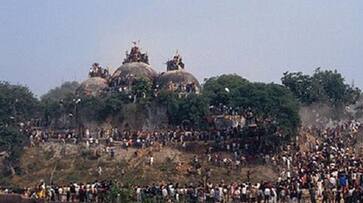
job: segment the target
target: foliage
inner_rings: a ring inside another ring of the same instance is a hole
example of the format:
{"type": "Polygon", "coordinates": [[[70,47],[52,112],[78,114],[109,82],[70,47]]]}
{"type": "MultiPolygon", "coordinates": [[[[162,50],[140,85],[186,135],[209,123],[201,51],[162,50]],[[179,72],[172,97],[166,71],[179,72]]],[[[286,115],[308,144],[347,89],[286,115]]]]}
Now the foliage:
{"type": "Polygon", "coordinates": [[[73,94],[68,94],[70,95],[64,95],[63,99],[58,100],[48,99],[42,99],[41,104],[43,112],[43,120],[45,125],[48,126],[51,122],[53,120],[58,120],[63,117],[68,117],[71,115],[75,114],[75,108],[76,102],[78,98],[73,94]]]}
{"type": "Polygon", "coordinates": [[[39,102],[29,90],[28,88],[23,86],[17,85],[12,85],[6,82],[0,82],[0,151],[6,151],[9,155],[5,161],[7,166],[12,169],[16,168],[16,165],[23,148],[27,141],[27,137],[21,132],[18,124],[21,122],[24,122],[37,117],[39,108],[39,102]]]}
{"type": "Polygon", "coordinates": [[[105,202],[111,202],[109,203],[118,202],[131,202],[133,193],[132,188],[127,187],[125,188],[118,187],[117,185],[112,185],[110,190],[107,192],[105,200],[107,201],[105,202]]]}
{"type": "Polygon", "coordinates": [[[74,111],[76,115],[74,116],[81,118],[82,120],[89,121],[97,121],[102,122],[105,118],[105,117],[102,113],[105,107],[105,98],[99,97],[82,97],[81,96],[79,104],[75,104],[74,103],[75,107],[74,111]]]}
{"type": "Polygon", "coordinates": [[[44,115],[45,124],[48,125],[53,121],[57,121],[66,116],[66,120],[74,120],[79,119],[85,121],[95,121],[102,122],[110,116],[118,115],[121,111],[124,105],[130,103],[130,98],[125,93],[121,92],[111,92],[108,94],[103,95],[100,97],[88,96],[66,95],[63,99],[59,100],[42,100],[42,107],[44,115]]]}
{"type": "Polygon", "coordinates": [[[205,118],[208,113],[208,104],[205,97],[195,94],[189,94],[185,96],[180,96],[176,93],[164,91],[160,93],[158,99],[159,103],[166,105],[170,124],[175,126],[180,125],[185,121],[189,121],[193,127],[204,127],[205,123],[204,122],[205,118]]]}
{"type": "Polygon", "coordinates": [[[23,121],[32,118],[36,116],[39,109],[39,102],[34,96],[28,88],[23,86],[17,85],[12,85],[6,82],[0,82],[0,121],[7,122],[12,121],[10,120],[23,121]]]}
{"type": "Polygon", "coordinates": [[[223,76],[211,78],[207,80],[204,86],[203,94],[208,100],[210,105],[225,105],[234,108],[250,109],[258,116],[262,118],[271,118],[276,121],[277,126],[284,130],[284,133],[287,138],[290,138],[296,134],[300,121],[298,114],[299,105],[292,93],[286,88],[280,85],[275,84],[253,83],[249,82],[241,77],[234,75],[221,75],[223,76]]]}
{"type": "Polygon", "coordinates": [[[319,68],[314,71],[313,76],[305,75],[301,72],[297,72],[293,73],[285,72],[281,80],[284,85],[291,90],[301,103],[306,104],[310,104],[315,102],[328,103],[337,106],[347,105],[354,104],[359,98],[360,94],[360,90],[346,84],[344,79],[342,75],[335,70],[334,71],[328,70],[322,70],[319,68]]]}
{"type": "Polygon", "coordinates": [[[137,102],[142,104],[146,104],[149,103],[152,98],[152,85],[150,81],[146,79],[140,78],[142,79],[135,80],[133,83],[132,90],[132,94],[137,96],[136,97],[138,98],[137,102]]]}
{"type": "Polygon", "coordinates": [[[220,104],[226,104],[230,103],[231,97],[229,96],[231,96],[228,92],[229,90],[233,90],[247,83],[248,83],[248,81],[240,76],[234,74],[232,75],[222,75],[218,77],[213,77],[208,79],[203,86],[203,94],[205,98],[207,98],[210,105],[214,105],[216,106],[220,104]]]}
{"type": "Polygon", "coordinates": [[[233,91],[232,94],[234,99],[231,106],[238,106],[246,108],[250,108],[260,116],[264,118],[271,118],[276,121],[276,125],[280,128],[284,130],[285,136],[290,137],[296,135],[298,127],[300,123],[300,119],[298,114],[298,110],[299,106],[296,100],[290,91],[281,85],[273,84],[254,83],[250,83],[245,85],[238,88],[238,91],[233,91]]]}
{"type": "Polygon", "coordinates": [[[131,101],[127,94],[126,94],[122,92],[112,92],[103,99],[104,104],[103,108],[99,110],[99,114],[102,118],[106,118],[109,116],[114,116],[120,113],[121,112],[124,105],[130,103],[131,101]]]}
{"type": "Polygon", "coordinates": [[[144,79],[134,80],[130,94],[123,92],[119,92],[113,91],[107,92],[102,95],[97,97],[81,95],[75,95],[75,89],[80,85],[76,82],[66,82],[61,86],[49,91],[48,93],[42,96],[42,104],[43,114],[46,125],[49,125],[53,121],[58,121],[63,119],[60,118],[67,118],[63,120],[78,119],[89,121],[102,121],[111,116],[119,115],[124,105],[133,101],[132,95],[136,95],[136,103],[143,105],[149,104],[152,98],[152,84],[147,80],[144,79]]]}
{"type": "Polygon", "coordinates": [[[75,94],[76,90],[80,85],[77,81],[69,81],[64,83],[59,87],[57,87],[48,91],[47,93],[41,96],[41,101],[57,101],[57,102],[70,96],[75,94]]]}
{"type": "Polygon", "coordinates": [[[0,123],[0,136],[1,134],[0,141],[0,151],[6,151],[9,155],[9,159],[13,161],[17,160],[21,154],[22,148],[26,143],[27,141],[27,137],[22,133],[16,127],[11,125],[7,125],[2,123],[1,125],[0,123]]]}
{"type": "Polygon", "coordinates": [[[41,96],[41,104],[43,116],[43,124],[48,127],[52,122],[61,120],[61,118],[66,118],[69,120],[75,113],[75,103],[78,98],[75,93],[77,88],[79,87],[79,83],[75,81],[71,82],[64,82],[61,86],[50,90],[45,94],[41,96]]]}

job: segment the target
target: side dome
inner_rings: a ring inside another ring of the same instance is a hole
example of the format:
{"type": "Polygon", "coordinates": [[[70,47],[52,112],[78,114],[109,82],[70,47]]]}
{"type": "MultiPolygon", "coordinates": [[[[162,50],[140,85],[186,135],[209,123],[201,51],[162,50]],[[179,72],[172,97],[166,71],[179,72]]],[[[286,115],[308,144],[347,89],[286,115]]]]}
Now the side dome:
{"type": "Polygon", "coordinates": [[[159,87],[162,89],[171,90],[175,90],[180,89],[181,91],[185,91],[189,92],[194,88],[195,92],[199,93],[201,88],[199,81],[190,73],[186,71],[182,70],[172,70],[163,73],[159,76],[158,83],[159,87]]]}
{"type": "Polygon", "coordinates": [[[187,72],[184,68],[185,66],[182,60],[182,58],[177,52],[176,54],[171,60],[167,61],[167,72],[162,73],[159,77],[157,83],[159,86],[159,88],[170,91],[184,93],[200,93],[201,87],[199,82],[191,73],[187,72]]]}
{"type": "Polygon", "coordinates": [[[106,79],[99,77],[91,77],[81,83],[79,87],[76,91],[77,96],[78,95],[87,96],[99,96],[105,91],[108,89],[108,82],[106,79]]]}

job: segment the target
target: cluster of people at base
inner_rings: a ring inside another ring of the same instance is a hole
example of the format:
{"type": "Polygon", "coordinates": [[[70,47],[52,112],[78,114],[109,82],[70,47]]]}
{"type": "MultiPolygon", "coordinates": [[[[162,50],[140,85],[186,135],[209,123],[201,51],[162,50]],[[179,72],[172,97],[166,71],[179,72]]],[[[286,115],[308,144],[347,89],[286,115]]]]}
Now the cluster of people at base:
{"type": "Polygon", "coordinates": [[[349,202],[347,203],[363,202],[363,159],[355,152],[353,147],[356,142],[360,126],[360,122],[350,121],[339,125],[333,128],[322,129],[305,129],[311,133],[317,134],[320,139],[310,144],[310,147],[304,151],[291,148],[275,156],[268,158],[280,171],[280,175],[276,181],[253,184],[249,182],[226,184],[222,183],[218,184],[207,183],[196,186],[191,185],[181,186],[177,184],[155,185],[144,187],[137,187],[136,190],[137,201],[141,202],[146,199],[160,199],[164,201],[177,202],[288,202],[349,202]]]}
{"type": "Polygon", "coordinates": [[[348,202],[363,202],[363,193],[361,189],[355,190],[350,190],[345,194],[342,189],[334,192],[334,196],[330,198],[325,193],[320,196],[318,196],[314,190],[314,188],[304,187],[283,182],[273,184],[269,182],[253,184],[249,183],[215,184],[209,183],[205,186],[201,185],[189,185],[181,186],[177,184],[155,185],[144,187],[136,187],[135,191],[137,202],[146,202],[151,199],[155,202],[187,202],[234,203],[246,202],[271,203],[275,203],[279,202],[283,203],[294,202],[329,202],[333,203],[348,202]]]}
{"type": "Polygon", "coordinates": [[[35,199],[44,199],[48,202],[81,202],[83,203],[90,202],[107,203],[107,197],[108,193],[111,189],[114,183],[111,181],[95,181],[91,183],[83,184],[85,183],[72,183],[65,185],[46,185],[44,181],[40,181],[42,182],[35,188],[16,189],[8,189],[0,190],[0,194],[14,194],[14,193],[22,195],[22,197],[26,198],[35,199]]]}

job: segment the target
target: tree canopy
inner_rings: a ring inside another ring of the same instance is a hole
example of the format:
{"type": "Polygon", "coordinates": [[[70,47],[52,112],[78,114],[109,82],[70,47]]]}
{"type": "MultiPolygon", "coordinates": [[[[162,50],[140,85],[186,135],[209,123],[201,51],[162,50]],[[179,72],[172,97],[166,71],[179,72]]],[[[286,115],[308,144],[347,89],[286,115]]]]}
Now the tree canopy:
{"type": "Polygon", "coordinates": [[[12,85],[6,82],[0,82],[0,121],[5,122],[12,120],[26,120],[34,117],[37,113],[39,109],[39,102],[34,96],[32,92],[26,87],[18,85],[12,85]]]}
{"type": "Polygon", "coordinates": [[[189,121],[192,125],[191,127],[201,128],[206,126],[205,119],[208,113],[208,104],[206,98],[200,95],[194,94],[189,94],[186,96],[180,96],[175,93],[163,91],[160,94],[158,98],[158,102],[166,106],[168,114],[169,119],[169,123],[174,126],[181,125],[185,121],[189,121]]]}
{"type": "Polygon", "coordinates": [[[303,104],[309,104],[317,102],[324,103],[328,103],[337,106],[348,105],[356,103],[360,96],[360,92],[359,88],[356,88],[345,83],[345,80],[342,75],[335,70],[334,71],[328,70],[322,70],[318,67],[311,76],[304,74],[301,72],[292,72],[294,73],[285,72],[281,80],[283,85],[290,89],[299,101],[303,104]]]}
{"type": "Polygon", "coordinates": [[[46,100],[51,101],[59,101],[63,99],[64,99],[70,95],[74,95],[76,91],[76,89],[81,85],[76,81],[67,81],[69,82],[65,82],[60,86],[50,90],[45,94],[41,96],[41,100],[44,101],[46,100]]]}
{"type": "Polygon", "coordinates": [[[223,104],[227,105],[227,104],[231,103],[232,98],[231,97],[232,95],[228,92],[233,91],[234,91],[240,87],[248,83],[248,81],[240,76],[235,74],[231,75],[222,75],[217,77],[213,77],[206,80],[205,84],[203,86],[203,92],[202,92],[205,98],[207,98],[210,105],[216,105],[223,104]]]}
{"type": "Polygon", "coordinates": [[[24,146],[28,139],[20,130],[19,125],[20,122],[24,122],[37,117],[39,108],[39,102],[29,90],[28,88],[23,86],[17,85],[12,85],[6,82],[0,82],[0,151],[6,151],[8,155],[9,155],[5,161],[8,168],[14,173],[14,166],[15,166],[24,146]]]}
{"type": "Polygon", "coordinates": [[[300,123],[299,115],[298,114],[299,105],[292,92],[282,85],[274,84],[256,83],[250,82],[240,76],[234,75],[223,75],[221,76],[208,79],[204,85],[203,94],[208,100],[210,105],[225,105],[234,108],[250,109],[261,118],[271,118],[275,120],[280,128],[284,130],[284,134],[288,137],[296,135],[297,129],[300,123]]]}

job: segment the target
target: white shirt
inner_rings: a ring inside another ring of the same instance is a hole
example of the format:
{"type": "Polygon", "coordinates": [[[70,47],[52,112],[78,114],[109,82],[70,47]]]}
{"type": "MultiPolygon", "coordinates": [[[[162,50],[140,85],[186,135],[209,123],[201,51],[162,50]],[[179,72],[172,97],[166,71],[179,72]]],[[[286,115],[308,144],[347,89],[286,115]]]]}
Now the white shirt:
{"type": "Polygon", "coordinates": [[[264,195],[269,196],[271,195],[271,190],[269,188],[265,188],[264,195]]]}
{"type": "Polygon", "coordinates": [[[247,194],[247,187],[243,187],[242,190],[242,194],[247,194]]]}
{"type": "Polygon", "coordinates": [[[162,193],[163,197],[167,197],[168,196],[168,192],[166,188],[164,188],[163,190],[162,188],[162,193]]]}

